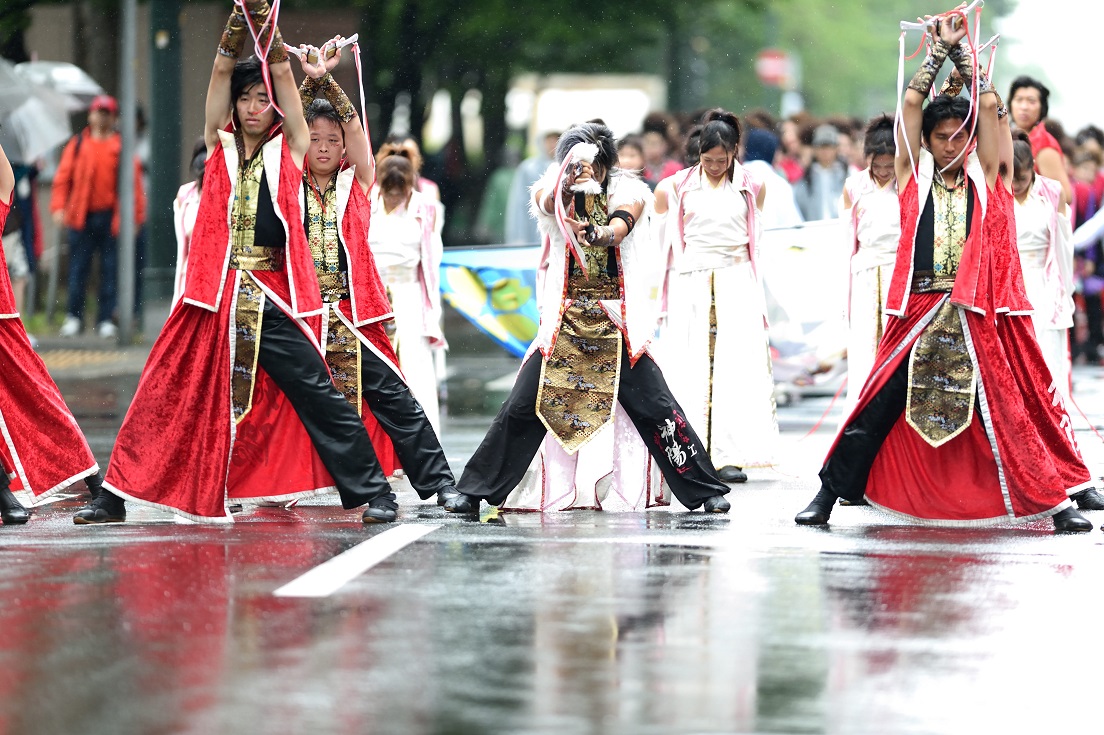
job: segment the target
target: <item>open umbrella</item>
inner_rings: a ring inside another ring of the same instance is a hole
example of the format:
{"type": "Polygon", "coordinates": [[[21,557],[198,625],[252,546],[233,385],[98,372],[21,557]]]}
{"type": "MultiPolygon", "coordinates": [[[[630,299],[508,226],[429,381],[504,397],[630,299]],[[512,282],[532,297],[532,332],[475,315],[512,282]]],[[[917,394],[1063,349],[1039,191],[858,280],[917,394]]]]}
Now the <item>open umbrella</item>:
{"type": "Polygon", "coordinates": [[[55,61],[34,61],[21,63],[15,66],[15,73],[36,87],[46,87],[67,96],[71,112],[86,110],[94,97],[104,93],[103,89],[89,74],[79,67],[71,63],[55,61]]]}
{"type": "Polygon", "coordinates": [[[69,121],[69,110],[79,102],[70,96],[31,82],[14,71],[13,65],[0,59],[0,140],[10,161],[30,162],[67,140],[72,133],[69,121]]]}
{"type": "Polygon", "coordinates": [[[3,59],[0,59],[0,110],[11,110],[23,102],[29,92],[29,84],[26,79],[15,71],[15,65],[3,59]]]}

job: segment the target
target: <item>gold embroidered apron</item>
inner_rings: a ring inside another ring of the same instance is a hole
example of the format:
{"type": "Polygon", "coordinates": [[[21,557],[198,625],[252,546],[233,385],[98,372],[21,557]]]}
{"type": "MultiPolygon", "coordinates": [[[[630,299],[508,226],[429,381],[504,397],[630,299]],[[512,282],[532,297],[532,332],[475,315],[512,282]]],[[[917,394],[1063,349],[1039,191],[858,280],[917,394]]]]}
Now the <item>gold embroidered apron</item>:
{"type": "Polygon", "coordinates": [[[285,264],[285,248],[260,246],[254,242],[259,196],[263,171],[263,159],[260,146],[251,160],[246,161],[239,139],[239,172],[230,219],[231,252],[229,267],[241,272],[236,292],[232,331],[234,338],[234,352],[231,373],[232,409],[235,422],[240,422],[251,409],[265,296],[256,281],[249,275],[249,271],[282,271],[285,264]]]}
{"type": "Polygon", "coordinates": [[[711,271],[709,280],[710,296],[708,339],[708,352],[709,368],[708,393],[709,399],[707,403],[705,420],[706,432],[705,443],[707,451],[711,451],[711,438],[714,376],[716,341],[718,331],[715,290],[715,272],[711,271]]]}
{"type": "MultiPolygon", "coordinates": [[[[927,326],[915,343],[909,357],[906,421],[931,446],[938,447],[962,433],[972,421],[976,391],[976,371],[966,343],[959,307],[954,306],[948,297],[944,299],[931,323],[927,326]]],[[[946,188],[937,173],[932,186],[934,233],[933,271],[915,272],[913,280],[913,292],[951,292],[967,236],[968,195],[964,175],[960,171],[960,179],[953,188],[946,188]]]]}
{"type": "Polygon", "coordinates": [[[332,176],[325,191],[320,191],[307,171],[306,182],[309,193],[306,199],[308,243],[320,285],[326,323],[325,358],[337,390],[362,414],[361,355],[358,338],[337,313],[336,303],[349,298],[348,276],[346,271],[342,270],[340,256],[341,251],[336,190],[337,175],[332,176]]]}
{"type": "MultiPolygon", "coordinates": [[[[585,275],[572,257],[565,289],[571,303],[562,314],[560,328],[550,355],[542,364],[536,409],[541,420],[568,454],[576,452],[606,424],[612,421],[621,368],[622,336],[601,305],[602,300],[619,300],[621,296],[619,277],[609,275],[618,272],[614,251],[606,246],[584,245],[588,271],[585,275]]],[[[608,221],[606,194],[586,196],[587,219],[596,226],[605,226],[608,221]]]]}

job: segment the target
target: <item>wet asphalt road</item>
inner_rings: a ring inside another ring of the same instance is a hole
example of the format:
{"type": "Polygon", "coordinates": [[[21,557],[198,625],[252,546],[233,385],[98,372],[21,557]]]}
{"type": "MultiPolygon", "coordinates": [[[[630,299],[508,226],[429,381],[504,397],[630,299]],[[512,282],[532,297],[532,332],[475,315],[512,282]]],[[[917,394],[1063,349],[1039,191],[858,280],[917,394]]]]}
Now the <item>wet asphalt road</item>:
{"type": "MultiPolygon", "coordinates": [[[[720,733],[999,733],[1101,732],[1093,696],[1100,646],[1092,632],[1102,598],[1104,533],[1056,537],[1046,521],[1019,527],[959,530],[908,526],[865,508],[837,508],[830,529],[800,528],[791,519],[817,488],[815,475],[838,415],[812,437],[805,434],[829,404],[822,396],[781,410],[786,460],[777,469],[756,471],[730,495],[734,509],[726,518],[674,510],[629,513],[484,514],[479,521],[454,517],[405,493],[399,523],[428,533],[324,597],[276,597],[281,586],[391,528],[368,526],[327,497],[291,508],[247,508],[232,528],[182,525],[166,514],[133,507],[127,525],[76,528],[70,520],[78,499],[42,506],[28,525],[0,529],[0,733],[720,733]]],[[[128,376],[60,370],[59,381],[100,457],[105,458],[134,381],[128,376]]],[[[465,410],[446,418],[442,442],[457,474],[479,440],[497,399],[460,388],[492,374],[508,375],[508,360],[481,367],[458,356],[449,398],[465,410]]],[[[1081,368],[1075,395],[1095,422],[1104,424],[1104,373],[1081,368]]],[[[1079,417],[1079,439],[1090,464],[1104,469],[1104,446],[1079,417]]]]}

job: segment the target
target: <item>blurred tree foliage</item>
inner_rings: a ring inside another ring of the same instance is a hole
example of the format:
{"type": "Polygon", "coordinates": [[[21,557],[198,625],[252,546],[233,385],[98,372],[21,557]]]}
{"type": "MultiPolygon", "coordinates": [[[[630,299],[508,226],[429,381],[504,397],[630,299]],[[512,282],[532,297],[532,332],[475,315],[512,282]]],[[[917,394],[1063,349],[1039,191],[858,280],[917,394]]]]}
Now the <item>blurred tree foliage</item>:
{"type": "MultiPolygon", "coordinates": [[[[379,105],[373,128],[377,135],[389,129],[399,93],[412,95],[410,130],[420,131],[431,95],[447,88],[453,101],[453,130],[459,130],[459,101],[469,89],[481,91],[486,156],[469,155],[456,135],[436,174],[462,182],[450,198],[463,197],[465,207],[477,201],[510,136],[504,120],[506,94],[512,77],[528,72],[652,73],[668,79],[670,108],[685,111],[722,106],[740,113],[757,106],[779,111],[781,91],[761,86],[753,70],[757,54],[766,47],[782,48],[799,60],[806,108],[815,115],[839,113],[863,117],[894,108],[900,20],[947,9],[911,0],[702,0],[696,3],[673,3],[668,0],[560,0],[556,3],[536,4],[503,0],[284,0],[284,8],[317,12],[335,8],[359,8],[368,98],[379,105]]],[[[32,0],[0,0],[0,50],[19,61],[32,0]]],[[[116,13],[121,0],[69,0],[89,17],[116,13]]],[[[1009,11],[1015,0],[987,0],[983,36],[989,37],[993,19],[1009,11]]],[[[920,36],[913,32],[906,38],[907,54],[914,51],[920,36]]]]}

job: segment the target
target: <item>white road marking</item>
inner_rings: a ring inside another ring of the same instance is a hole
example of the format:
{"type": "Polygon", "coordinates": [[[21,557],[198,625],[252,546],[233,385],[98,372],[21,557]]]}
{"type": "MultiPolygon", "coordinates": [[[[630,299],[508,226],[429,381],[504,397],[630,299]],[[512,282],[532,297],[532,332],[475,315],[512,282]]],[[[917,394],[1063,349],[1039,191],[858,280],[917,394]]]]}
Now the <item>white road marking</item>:
{"type": "Polygon", "coordinates": [[[408,545],[441,527],[440,525],[421,525],[403,524],[387,530],[323,563],[276,590],[273,595],[284,597],[325,597],[331,595],[349,582],[408,545]]]}
{"type": "Polygon", "coordinates": [[[78,497],[78,494],[58,494],[39,501],[32,502],[31,507],[39,507],[54,503],[65,501],[78,497]]]}

